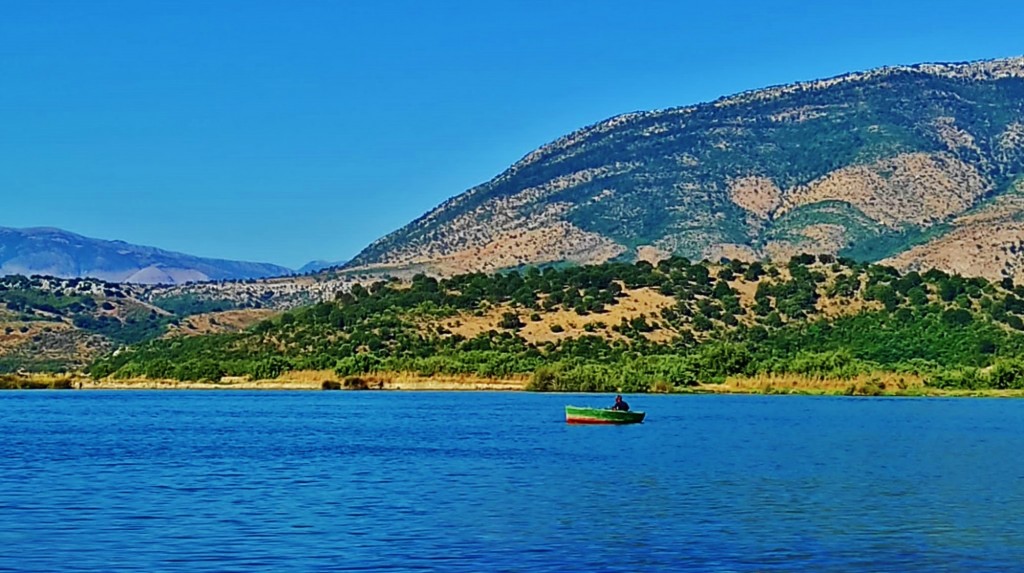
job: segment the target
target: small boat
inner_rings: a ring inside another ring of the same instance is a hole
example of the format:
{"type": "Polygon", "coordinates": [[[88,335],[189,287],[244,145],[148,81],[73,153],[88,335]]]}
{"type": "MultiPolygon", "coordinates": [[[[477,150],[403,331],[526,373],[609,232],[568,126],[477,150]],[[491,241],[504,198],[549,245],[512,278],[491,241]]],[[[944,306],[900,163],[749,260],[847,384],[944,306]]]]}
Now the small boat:
{"type": "Polygon", "coordinates": [[[645,412],[615,410],[607,409],[565,406],[566,422],[570,424],[627,424],[640,423],[644,420],[645,412]]]}

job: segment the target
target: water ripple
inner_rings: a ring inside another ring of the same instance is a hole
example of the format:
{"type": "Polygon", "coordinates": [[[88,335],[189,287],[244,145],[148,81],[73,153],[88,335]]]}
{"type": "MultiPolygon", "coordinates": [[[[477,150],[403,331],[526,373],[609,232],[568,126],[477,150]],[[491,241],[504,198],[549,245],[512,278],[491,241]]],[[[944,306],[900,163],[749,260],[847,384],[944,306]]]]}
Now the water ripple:
{"type": "Polygon", "coordinates": [[[1024,560],[1024,465],[1018,461],[1024,442],[1024,415],[1015,400],[886,400],[738,396],[636,396],[630,402],[649,411],[649,423],[634,427],[578,428],[561,423],[564,403],[602,403],[606,397],[503,394],[104,392],[0,392],[0,477],[0,571],[777,571],[1014,571],[1024,560]]]}

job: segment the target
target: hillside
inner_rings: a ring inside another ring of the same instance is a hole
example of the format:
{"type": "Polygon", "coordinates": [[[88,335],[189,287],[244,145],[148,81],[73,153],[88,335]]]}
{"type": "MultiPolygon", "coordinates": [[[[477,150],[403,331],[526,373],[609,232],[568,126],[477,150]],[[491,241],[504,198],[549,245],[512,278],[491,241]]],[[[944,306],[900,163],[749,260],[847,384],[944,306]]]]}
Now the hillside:
{"type": "Polygon", "coordinates": [[[444,275],[519,267],[530,264],[655,260],[674,254],[697,260],[730,258],[786,260],[799,252],[818,252],[892,264],[904,270],[937,268],[1000,279],[1005,276],[1024,281],[1024,202],[1020,198],[1024,166],[1024,57],[994,61],[890,67],[832,78],[753,91],[701,105],[621,115],[571,133],[527,155],[495,178],[447,201],[419,219],[370,245],[347,265],[354,271],[425,272],[444,275]]]}
{"type": "Polygon", "coordinates": [[[620,263],[486,275],[477,272],[440,280],[418,274],[411,282],[393,281],[356,286],[332,300],[284,313],[242,332],[154,340],[99,359],[89,368],[93,377],[137,378],[217,381],[224,377],[270,379],[291,371],[313,371],[326,379],[337,376],[357,388],[361,377],[382,372],[401,372],[424,376],[469,376],[491,379],[532,376],[534,389],[587,390],[674,388],[723,380],[730,375],[795,375],[847,379],[889,372],[893,385],[921,379],[940,387],[1024,387],[1024,363],[1016,359],[1024,349],[1024,287],[932,271],[902,274],[894,268],[825,256],[800,255],[784,265],[732,262],[723,266],[672,257],[656,265],[620,263]]]}
{"type": "Polygon", "coordinates": [[[54,372],[80,370],[100,356],[124,346],[166,336],[197,335],[215,332],[237,332],[275,314],[276,299],[263,289],[255,291],[259,296],[237,302],[231,298],[177,292],[134,285],[108,283],[94,279],[64,279],[53,277],[27,277],[14,275],[0,278],[0,373],[20,371],[43,371],[54,372]]]}
{"type": "Polygon", "coordinates": [[[337,292],[348,289],[359,280],[367,281],[367,276],[350,276],[327,272],[312,276],[294,276],[257,280],[207,282],[178,285],[144,285],[108,283],[97,279],[86,279],[11,275],[0,278],[0,373],[15,371],[55,371],[80,369],[103,353],[121,346],[167,336],[188,336],[239,331],[282,311],[334,299],[337,292]]]}
{"type": "Polygon", "coordinates": [[[61,230],[48,228],[15,229],[0,227],[0,275],[43,275],[64,278],[92,278],[115,283],[161,284],[273,277],[292,274],[292,270],[275,265],[202,258],[149,247],[133,245],[120,241],[108,241],[89,238],[61,230]]]}

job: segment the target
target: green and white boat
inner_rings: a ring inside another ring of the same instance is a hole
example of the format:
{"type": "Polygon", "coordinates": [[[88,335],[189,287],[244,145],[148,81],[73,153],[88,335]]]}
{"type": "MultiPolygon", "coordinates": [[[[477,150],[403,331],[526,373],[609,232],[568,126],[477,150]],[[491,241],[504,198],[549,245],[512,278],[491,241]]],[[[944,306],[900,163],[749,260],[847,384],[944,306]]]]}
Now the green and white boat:
{"type": "Polygon", "coordinates": [[[645,412],[615,410],[570,406],[565,406],[566,422],[570,424],[629,424],[640,423],[645,419],[645,412]]]}

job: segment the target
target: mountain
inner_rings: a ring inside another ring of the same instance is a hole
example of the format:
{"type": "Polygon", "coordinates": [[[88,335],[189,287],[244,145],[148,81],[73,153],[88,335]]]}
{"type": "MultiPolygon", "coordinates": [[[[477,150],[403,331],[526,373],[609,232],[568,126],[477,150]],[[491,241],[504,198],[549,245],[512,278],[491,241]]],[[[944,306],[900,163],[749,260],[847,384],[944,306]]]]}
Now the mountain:
{"type": "Polygon", "coordinates": [[[370,244],[346,268],[362,271],[428,271],[445,275],[560,262],[595,263],[611,260],[655,260],[673,254],[694,258],[786,259],[799,252],[831,253],[867,261],[883,260],[904,270],[934,267],[974,276],[1024,278],[1024,57],[990,61],[889,67],[831,78],[752,91],[693,106],[620,115],[565,136],[532,152],[490,181],[454,197],[408,225],[370,244]]]}
{"type": "Polygon", "coordinates": [[[337,261],[315,260],[304,265],[298,269],[297,273],[302,274],[313,273],[332,268],[344,266],[348,261],[337,261]]]}
{"type": "Polygon", "coordinates": [[[123,242],[93,239],[58,229],[48,228],[17,229],[0,227],[0,275],[45,275],[63,278],[89,277],[111,282],[149,284],[175,284],[189,282],[260,278],[293,274],[292,270],[277,265],[202,258],[123,242]]]}

